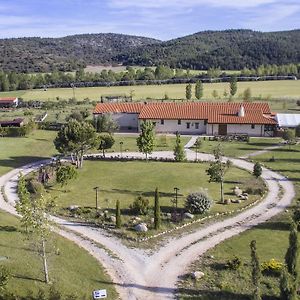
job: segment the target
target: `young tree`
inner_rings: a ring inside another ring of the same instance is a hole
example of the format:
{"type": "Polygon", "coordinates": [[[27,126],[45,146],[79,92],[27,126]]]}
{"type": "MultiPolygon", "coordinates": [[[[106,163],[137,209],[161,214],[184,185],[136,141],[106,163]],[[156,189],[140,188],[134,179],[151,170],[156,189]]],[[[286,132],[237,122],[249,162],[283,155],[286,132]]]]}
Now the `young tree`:
{"type": "Polygon", "coordinates": [[[158,189],[157,187],[155,191],[155,195],[154,212],[154,227],[157,231],[160,227],[161,223],[160,206],[159,199],[159,194],[158,189]]]}
{"type": "Polygon", "coordinates": [[[244,89],[243,95],[243,99],[245,102],[249,102],[250,101],[252,96],[251,89],[248,87],[245,91],[244,89]]]}
{"type": "Polygon", "coordinates": [[[47,257],[46,247],[46,243],[50,232],[50,225],[49,212],[53,209],[54,205],[52,200],[48,199],[43,196],[31,199],[27,189],[27,192],[24,187],[24,180],[22,176],[20,178],[21,183],[21,187],[18,189],[19,201],[16,206],[16,210],[22,216],[21,221],[21,226],[25,229],[25,233],[29,235],[33,239],[37,245],[43,261],[44,272],[45,282],[49,284],[49,277],[47,257]]]}
{"type": "Polygon", "coordinates": [[[102,114],[95,119],[95,127],[98,133],[99,132],[103,132],[112,133],[118,130],[119,128],[119,127],[115,120],[113,120],[111,114],[102,114]]]}
{"type": "Polygon", "coordinates": [[[280,281],[279,288],[280,286],[280,299],[283,300],[295,300],[298,298],[295,298],[292,292],[291,281],[292,281],[292,277],[287,270],[286,266],[284,266],[281,272],[280,281]]]}
{"type": "Polygon", "coordinates": [[[113,144],[114,146],[115,141],[114,137],[110,134],[101,134],[99,138],[100,142],[98,150],[102,150],[104,158],[105,156],[105,150],[108,149],[112,148],[113,144]]]}
{"type": "Polygon", "coordinates": [[[233,76],[230,81],[230,94],[232,97],[236,94],[237,90],[237,78],[234,76],[233,76]]]}
{"type": "Polygon", "coordinates": [[[253,170],[253,175],[257,178],[261,176],[262,172],[262,167],[260,163],[258,162],[257,161],[254,165],[253,170]]]}
{"type": "Polygon", "coordinates": [[[74,155],[76,159],[76,164],[77,168],[81,168],[83,164],[83,157],[86,152],[90,149],[94,148],[97,144],[97,135],[95,130],[91,124],[84,122],[79,122],[72,119],[64,126],[60,130],[57,135],[54,141],[54,145],[59,152],[66,155],[68,154],[74,155]]]}
{"type": "Polygon", "coordinates": [[[192,96],[192,85],[190,84],[189,83],[186,87],[186,98],[187,100],[191,100],[192,96]]]}
{"type": "Polygon", "coordinates": [[[117,229],[121,228],[121,213],[120,206],[120,202],[121,201],[117,200],[116,205],[116,228],[119,228],[117,229]]]}
{"type": "Polygon", "coordinates": [[[155,125],[150,121],[146,121],[141,124],[141,132],[138,138],[137,139],[137,145],[138,147],[140,152],[144,153],[146,157],[146,160],[148,160],[148,154],[150,154],[153,152],[155,139],[154,127],[155,125]]]}
{"type": "Polygon", "coordinates": [[[222,162],[222,151],[220,145],[218,145],[214,150],[215,161],[211,163],[209,168],[205,171],[210,177],[209,182],[215,182],[220,183],[220,189],[221,203],[224,203],[224,181],[225,175],[228,170],[231,166],[232,164],[230,160],[227,160],[226,163],[222,162]]]}
{"type": "Polygon", "coordinates": [[[218,94],[217,90],[213,90],[212,95],[213,98],[216,99],[218,98],[218,94]]]}
{"type": "Polygon", "coordinates": [[[68,181],[73,179],[77,177],[77,170],[71,165],[59,165],[56,171],[56,180],[62,187],[66,185],[68,181]]]}
{"type": "Polygon", "coordinates": [[[285,129],[287,130],[284,130],[282,138],[286,141],[289,146],[290,149],[290,145],[294,143],[295,141],[295,130],[289,129],[285,129]]]}
{"type": "Polygon", "coordinates": [[[197,81],[195,87],[195,96],[199,101],[203,96],[203,83],[201,81],[197,81]]]}
{"type": "Polygon", "coordinates": [[[259,260],[257,253],[256,246],[256,241],[254,240],[252,240],[250,244],[251,254],[252,275],[252,281],[254,288],[252,300],[262,300],[260,288],[261,272],[259,260]]]}
{"type": "Polygon", "coordinates": [[[175,161],[181,162],[182,161],[186,159],[184,148],[181,142],[180,134],[178,133],[176,133],[176,138],[174,150],[174,157],[175,161]]]}

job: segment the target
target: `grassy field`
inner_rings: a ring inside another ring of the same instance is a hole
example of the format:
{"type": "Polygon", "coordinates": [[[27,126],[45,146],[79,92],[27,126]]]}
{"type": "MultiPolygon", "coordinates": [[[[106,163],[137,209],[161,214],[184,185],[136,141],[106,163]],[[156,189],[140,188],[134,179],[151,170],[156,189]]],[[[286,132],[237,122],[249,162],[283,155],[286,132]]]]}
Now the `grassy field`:
{"type": "MultiPolygon", "coordinates": [[[[155,188],[158,187],[161,194],[161,198],[160,202],[163,207],[172,207],[171,199],[174,197],[174,187],[180,187],[179,204],[182,208],[187,195],[191,192],[197,191],[201,188],[207,188],[210,195],[217,203],[219,200],[219,184],[215,183],[209,183],[206,171],[208,167],[207,163],[200,164],[184,163],[138,162],[121,162],[99,161],[85,161],[83,169],[79,171],[79,176],[62,189],[58,185],[50,189],[51,195],[57,198],[57,202],[60,207],[66,207],[73,204],[81,206],[94,207],[95,203],[95,192],[92,187],[100,186],[99,196],[100,202],[99,206],[103,208],[114,208],[116,200],[120,200],[121,208],[128,208],[137,196],[142,195],[149,198],[152,203],[155,188]],[[65,193],[61,190],[68,190],[65,193]]],[[[248,172],[233,167],[229,171],[226,177],[225,188],[225,198],[235,198],[232,194],[233,187],[237,185],[244,185],[250,181],[252,185],[253,178],[248,172]]],[[[227,208],[223,205],[215,204],[212,211],[221,211],[227,208]]]]}
{"type": "Polygon", "coordinates": [[[57,133],[53,131],[47,131],[37,130],[28,137],[20,138],[21,137],[15,138],[0,138],[0,176],[15,168],[31,162],[47,158],[55,154],[56,152],[53,144],[53,140],[57,133]]]}
{"type": "MultiPolygon", "coordinates": [[[[249,244],[254,238],[257,242],[257,246],[259,257],[261,262],[269,260],[273,258],[283,262],[288,244],[288,223],[291,215],[291,211],[284,213],[257,227],[228,240],[218,245],[207,253],[203,258],[196,262],[191,266],[191,270],[198,270],[202,271],[206,274],[204,278],[197,283],[189,279],[185,279],[180,286],[180,299],[195,299],[216,300],[222,299],[247,300],[252,292],[250,263],[250,251],[249,244]],[[232,258],[237,255],[243,262],[242,267],[236,271],[225,270],[221,268],[227,260],[232,258]],[[207,258],[211,255],[215,258],[213,259],[207,258]]],[[[273,169],[286,175],[294,182],[298,201],[300,193],[300,145],[290,147],[286,146],[284,148],[273,150],[268,153],[255,157],[256,160],[273,169]],[[269,160],[274,157],[275,161],[269,160]]],[[[264,276],[262,282],[262,288],[264,295],[269,297],[268,299],[278,299],[279,291],[279,282],[277,277],[264,276]]],[[[299,256],[298,267],[298,271],[300,271],[300,258],[299,256]]]]}
{"type": "MultiPolygon", "coordinates": [[[[82,299],[90,299],[92,291],[96,289],[103,288],[108,290],[109,299],[116,299],[117,295],[109,277],[105,273],[103,269],[94,258],[71,242],[53,234],[49,243],[51,245],[48,249],[49,275],[54,287],[64,295],[78,295],[82,299]]],[[[35,297],[40,289],[47,291],[49,288],[43,281],[42,260],[28,241],[24,237],[20,231],[19,223],[18,219],[0,211],[0,251],[1,257],[6,257],[9,259],[0,261],[0,266],[6,266],[10,271],[12,276],[7,287],[7,291],[23,297],[31,295],[35,297]]]]}
{"type": "MultiPolygon", "coordinates": [[[[278,145],[282,140],[281,138],[257,138],[251,137],[248,143],[244,142],[230,142],[222,141],[224,142],[216,141],[209,141],[207,137],[205,140],[202,137],[202,144],[200,148],[199,147],[199,152],[209,153],[213,153],[213,149],[219,144],[221,145],[222,149],[224,155],[230,157],[238,157],[246,155],[253,152],[261,150],[267,147],[278,145]]],[[[195,152],[195,147],[194,150],[195,152]]]]}
{"type": "MultiPolygon", "coordinates": [[[[185,84],[171,84],[169,85],[154,85],[132,86],[110,87],[78,88],[75,91],[75,97],[80,100],[87,98],[98,101],[102,95],[129,94],[132,92],[134,96],[134,100],[155,99],[163,99],[166,93],[170,99],[185,99],[185,84]]],[[[253,98],[254,97],[260,97],[265,100],[267,97],[287,99],[292,98],[300,98],[300,81],[263,81],[261,82],[239,82],[236,98],[247,88],[251,88],[253,98]]],[[[16,96],[24,98],[26,100],[55,100],[58,96],[62,99],[68,99],[73,97],[73,90],[70,88],[62,88],[60,89],[34,90],[0,93],[0,97],[7,96],[16,96]]],[[[229,92],[229,83],[204,83],[204,94],[203,99],[208,100],[213,99],[212,94],[213,90],[217,91],[220,98],[218,101],[223,100],[227,101],[229,99],[223,96],[224,91],[229,92]]]]}

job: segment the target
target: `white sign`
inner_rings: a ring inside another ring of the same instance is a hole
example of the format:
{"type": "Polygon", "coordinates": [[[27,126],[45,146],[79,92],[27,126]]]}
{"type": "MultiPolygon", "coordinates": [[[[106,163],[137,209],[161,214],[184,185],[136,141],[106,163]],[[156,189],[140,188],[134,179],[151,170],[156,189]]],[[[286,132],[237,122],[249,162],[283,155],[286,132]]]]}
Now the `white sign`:
{"type": "Polygon", "coordinates": [[[98,299],[107,298],[107,293],[106,289],[102,290],[99,290],[93,291],[93,297],[94,299],[98,299]]]}

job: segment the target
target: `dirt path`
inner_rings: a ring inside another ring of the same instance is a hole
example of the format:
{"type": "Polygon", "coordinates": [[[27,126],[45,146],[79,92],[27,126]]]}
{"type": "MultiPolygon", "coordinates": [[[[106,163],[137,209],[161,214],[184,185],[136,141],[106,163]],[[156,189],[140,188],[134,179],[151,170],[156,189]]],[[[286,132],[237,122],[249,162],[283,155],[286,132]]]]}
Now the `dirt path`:
{"type": "MultiPolygon", "coordinates": [[[[156,252],[152,254],[146,251],[128,248],[123,245],[120,240],[112,236],[103,230],[69,222],[59,218],[54,219],[63,229],[59,233],[84,248],[100,261],[112,278],[122,299],[173,299],[178,276],[184,274],[190,264],[209,249],[226,239],[238,234],[268,219],[282,211],[290,204],[295,194],[292,183],[282,176],[274,172],[264,168],[262,176],[268,186],[269,192],[265,199],[255,206],[231,218],[216,222],[197,231],[170,240],[156,252]]],[[[16,214],[12,205],[17,199],[16,192],[17,177],[20,171],[25,174],[37,168],[40,164],[33,164],[10,172],[0,178],[0,186],[4,185],[6,194],[10,204],[4,202],[1,195],[0,200],[0,207],[4,210],[16,214]]],[[[253,164],[241,159],[231,159],[234,164],[240,167],[252,171],[253,164]]],[[[151,157],[173,158],[173,152],[154,152],[151,157]]],[[[198,153],[198,158],[207,161],[213,159],[212,155],[198,153]]],[[[190,161],[195,159],[195,152],[186,149],[187,157],[190,161]]],[[[126,153],[126,156],[143,157],[140,153],[126,153]]],[[[118,154],[108,154],[113,156],[118,154]]]]}

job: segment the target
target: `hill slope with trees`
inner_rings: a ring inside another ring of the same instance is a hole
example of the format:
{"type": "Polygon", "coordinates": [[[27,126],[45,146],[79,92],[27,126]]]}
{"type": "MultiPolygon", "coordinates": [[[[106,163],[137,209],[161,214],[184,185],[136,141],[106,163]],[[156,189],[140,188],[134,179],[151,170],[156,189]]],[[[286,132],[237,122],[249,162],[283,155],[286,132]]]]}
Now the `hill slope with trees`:
{"type": "Polygon", "coordinates": [[[263,64],[273,64],[280,65],[300,62],[300,30],[273,32],[257,32],[249,30],[226,30],[224,31],[205,31],[164,42],[149,38],[110,33],[106,34],[92,34],[76,35],[59,38],[30,38],[4,39],[0,40],[0,69],[5,71],[28,72],[71,71],[87,65],[94,65],[120,63],[126,65],[141,65],[145,66],[166,65],[176,68],[205,69],[220,67],[222,69],[231,69],[256,68],[263,64]]]}

